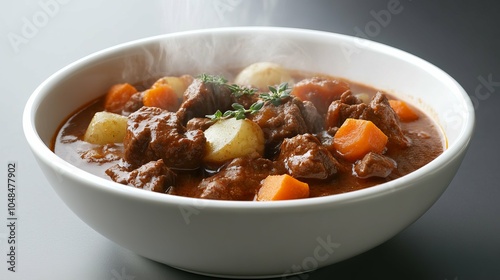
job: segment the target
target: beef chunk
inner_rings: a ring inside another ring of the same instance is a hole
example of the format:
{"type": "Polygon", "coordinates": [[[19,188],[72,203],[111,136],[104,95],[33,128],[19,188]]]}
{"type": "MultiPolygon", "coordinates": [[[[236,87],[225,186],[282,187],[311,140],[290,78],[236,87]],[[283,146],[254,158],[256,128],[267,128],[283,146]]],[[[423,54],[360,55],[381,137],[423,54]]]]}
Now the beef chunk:
{"type": "Polygon", "coordinates": [[[263,131],[266,142],[266,154],[272,155],[278,148],[283,139],[292,137],[299,134],[309,133],[309,130],[306,121],[305,121],[300,108],[292,97],[278,107],[270,103],[267,103],[256,113],[248,117],[260,126],[263,131]]]}
{"type": "Polygon", "coordinates": [[[331,177],[337,173],[339,164],[335,158],[330,153],[320,142],[317,138],[310,134],[304,134],[289,138],[284,140],[281,145],[280,153],[277,160],[278,164],[283,164],[283,167],[290,176],[300,179],[326,179],[331,177]]]}
{"type": "Polygon", "coordinates": [[[351,93],[353,92],[347,91],[341,95],[340,99],[343,103],[351,105],[360,104],[364,102],[359,98],[356,96],[351,93]]]}
{"type": "Polygon", "coordinates": [[[233,103],[237,103],[241,104],[244,108],[249,108],[251,105],[259,100],[259,94],[257,93],[250,95],[249,94],[245,94],[238,96],[237,96],[234,94],[231,95],[232,99],[231,104],[233,103]]]}
{"type": "Polygon", "coordinates": [[[188,131],[191,130],[200,130],[204,131],[209,128],[215,122],[208,118],[193,118],[187,122],[186,128],[188,131]]]}
{"type": "Polygon", "coordinates": [[[336,100],[330,104],[326,117],[325,124],[326,128],[330,130],[341,126],[345,119],[350,118],[369,120],[373,122],[389,139],[389,143],[391,143],[401,147],[407,147],[411,144],[409,139],[404,134],[398,116],[390,106],[389,102],[386,96],[379,92],[373,97],[369,105],[363,103],[349,92],[342,95],[340,100],[336,100]]]}
{"type": "Polygon", "coordinates": [[[356,162],[353,168],[354,174],[355,175],[360,178],[379,177],[385,178],[397,167],[397,163],[392,158],[376,153],[371,152],[366,154],[362,159],[356,162]]]}
{"type": "Polygon", "coordinates": [[[401,127],[399,118],[390,105],[388,100],[386,96],[379,92],[373,97],[370,103],[370,116],[367,118],[370,120],[381,130],[388,136],[389,142],[397,145],[401,147],[407,147],[411,145],[410,139],[405,136],[401,127]]]}
{"type": "Polygon", "coordinates": [[[127,133],[124,139],[124,159],[129,163],[136,167],[148,162],[162,159],[167,167],[182,169],[191,169],[198,168],[204,153],[206,140],[201,130],[194,130],[188,131],[182,126],[175,113],[153,107],[143,107],[128,117],[128,122],[127,133]]]}
{"type": "Polygon", "coordinates": [[[334,131],[331,135],[328,131],[322,131],[319,133],[314,135],[320,142],[324,148],[325,147],[328,151],[329,150],[332,155],[334,155],[336,151],[336,150],[333,144],[334,142],[333,135],[336,133],[334,131]]]}
{"type": "Polygon", "coordinates": [[[229,88],[225,85],[221,85],[213,83],[206,83],[199,79],[195,79],[186,90],[183,98],[184,100],[177,112],[178,117],[182,124],[186,125],[189,120],[196,117],[204,117],[207,115],[213,114],[218,110],[225,111],[231,109],[232,99],[232,94],[229,88]]]}
{"type": "Polygon", "coordinates": [[[202,180],[198,187],[200,193],[199,198],[226,200],[253,200],[261,185],[261,181],[269,175],[274,175],[278,174],[277,170],[274,166],[272,161],[262,158],[237,158],[233,160],[218,173],[211,177],[202,180]]]}
{"type": "Polygon", "coordinates": [[[156,192],[165,193],[169,187],[173,185],[175,181],[175,173],[165,166],[165,165],[162,159],[156,161],[152,161],[145,164],[136,169],[131,169],[130,167],[122,165],[115,165],[105,171],[108,176],[114,181],[123,184],[156,192]]]}
{"type": "Polygon", "coordinates": [[[324,124],[324,119],[319,113],[317,109],[312,102],[308,101],[300,102],[299,100],[295,99],[298,106],[304,118],[304,120],[307,126],[309,134],[310,133],[317,133],[323,130],[324,124]]]}
{"type": "Polygon", "coordinates": [[[122,115],[127,116],[136,111],[142,107],[143,107],[143,100],[144,92],[138,92],[134,94],[133,94],[127,102],[126,102],[122,111],[122,115]]]}
{"type": "Polygon", "coordinates": [[[367,105],[363,103],[350,92],[343,93],[340,99],[332,102],[329,107],[326,116],[325,125],[327,128],[331,128],[340,127],[346,118],[365,119],[367,115],[368,107],[367,105]]]}

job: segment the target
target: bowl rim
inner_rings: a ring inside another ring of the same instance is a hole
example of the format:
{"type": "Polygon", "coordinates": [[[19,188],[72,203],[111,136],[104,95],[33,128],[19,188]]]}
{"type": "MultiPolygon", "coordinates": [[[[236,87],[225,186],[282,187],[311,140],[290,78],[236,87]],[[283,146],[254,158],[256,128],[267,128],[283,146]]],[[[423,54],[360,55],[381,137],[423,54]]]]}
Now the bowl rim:
{"type": "Polygon", "coordinates": [[[103,49],[81,58],[57,71],[40,84],[30,96],[25,106],[23,114],[23,130],[29,146],[38,159],[60,172],[68,174],[86,185],[102,192],[144,200],[154,203],[164,203],[182,206],[196,206],[201,208],[242,210],[263,211],[273,210],[277,211],[305,207],[317,207],[327,204],[335,204],[339,205],[372,198],[407,188],[425,174],[435,172],[461,154],[462,150],[467,148],[474,131],[475,116],[473,104],[466,92],[458,82],[438,67],[412,54],[384,44],[357,37],[324,31],[306,29],[282,27],[222,27],[185,31],[159,35],[131,41],[103,49]],[[369,42],[365,48],[390,56],[397,57],[434,75],[446,83],[448,88],[462,101],[463,107],[467,111],[463,112],[464,120],[460,131],[454,144],[446,148],[442,154],[424,166],[406,175],[388,182],[364,189],[333,195],[303,199],[267,202],[214,200],[168,195],[143,190],[123,185],[87,172],[67,162],[55,154],[42,140],[36,131],[35,122],[35,116],[41,102],[48,93],[48,89],[57,84],[59,80],[86,65],[91,65],[105,57],[110,56],[117,52],[124,51],[146,44],[154,43],[171,38],[187,36],[233,34],[251,33],[254,32],[273,33],[277,32],[291,36],[310,36],[319,38],[323,36],[352,43],[356,40],[363,40],[369,42]]]}

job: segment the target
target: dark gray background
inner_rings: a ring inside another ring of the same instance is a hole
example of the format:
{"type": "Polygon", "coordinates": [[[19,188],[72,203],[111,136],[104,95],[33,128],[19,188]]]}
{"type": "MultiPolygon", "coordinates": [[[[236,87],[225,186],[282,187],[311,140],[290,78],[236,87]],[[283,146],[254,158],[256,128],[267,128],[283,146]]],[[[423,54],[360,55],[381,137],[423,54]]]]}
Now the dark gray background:
{"type": "MultiPolygon", "coordinates": [[[[459,171],[447,190],[432,208],[416,222],[394,238],[372,250],[354,258],[312,273],[308,279],[490,279],[500,279],[500,184],[499,155],[500,117],[499,113],[500,99],[500,6],[498,1],[409,1],[399,1],[403,9],[399,14],[393,15],[390,21],[378,34],[369,39],[396,47],[416,55],[436,65],[454,77],[464,88],[474,101],[477,116],[475,135],[467,155],[459,171]],[[497,83],[488,89],[481,85],[481,77],[497,83]]],[[[287,5],[293,4],[297,9],[282,18],[284,24],[360,36],[356,28],[363,30],[374,18],[371,13],[386,9],[389,0],[367,1],[313,1],[317,6],[298,1],[288,1],[287,5]],[[317,19],[312,22],[299,14],[318,14],[317,19]],[[291,24],[289,18],[297,19],[291,24]]]]}
{"type": "MultiPolygon", "coordinates": [[[[17,234],[19,245],[19,272],[7,273],[6,264],[0,265],[0,279],[209,279],[204,277],[184,272],[150,261],[116,245],[98,234],[77,218],[59,199],[45,180],[25,142],[21,127],[22,110],[29,95],[47,77],[64,66],[90,53],[127,41],[170,32],[197,28],[238,25],[270,25],[314,29],[359,36],[358,30],[364,30],[370,40],[387,44],[417,55],[443,69],[462,85],[474,101],[477,118],[475,135],[467,155],[457,175],[447,190],[431,209],[411,226],[387,242],[363,254],[340,263],[299,276],[294,279],[434,279],[439,280],[500,279],[500,171],[498,167],[499,150],[500,84],[499,56],[500,48],[500,5],[495,1],[431,1],[407,0],[337,1],[305,1],[292,0],[258,1],[221,0],[213,1],[123,1],[115,0],[61,1],[56,10],[24,44],[16,46],[9,41],[9,34],[20,34],[25,20],[44,11],[40,3],[56,0],[4,1],[0,17],[0,83],[5,101],[0,102],[0,123],[3,133],[0,152],[3,163],[14,160],[19,164],[18,213],[20,223],[17,234]],[[379,24],[373,15],[388,9],[388,4],[397,2],[402,10],[379,24]],[[224,3],[228,9],[214,17],[214,7],[224,3]],[[365,30],[375,24],[381,28],[365,30]],[[484,85],[484,80],[490,80],[490,86],[484,85]]],[[[3,225],[0,229],[0,252],[5,257],[7,229],[3,225]]],[[[0,191],[0,219],[5,222],[4,203],[7,196],[3,187],[0,191]]]]}

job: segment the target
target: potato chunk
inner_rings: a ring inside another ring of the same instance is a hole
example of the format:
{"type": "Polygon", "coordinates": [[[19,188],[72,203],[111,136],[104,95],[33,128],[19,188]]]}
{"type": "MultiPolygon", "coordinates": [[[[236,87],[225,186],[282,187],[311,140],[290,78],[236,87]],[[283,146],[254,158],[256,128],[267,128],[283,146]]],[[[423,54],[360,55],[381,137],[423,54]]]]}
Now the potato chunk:
{"type": "Polygon", "coordinates": [[[260,127],[255,123],[247,119],[239,120],[233,118],[221,120],[209,127],[204,133],[207,140],[206,149],[206,153],[204,158],[205,162],[222,163],[231,159],[241,157],[257,153],[262,156],[264,152],[264,136],[260,127]]]}
{"type": "Polygon", "coordinates": [[[262,90],[267,90],[269,86],[274,86],[280,84],[287,81],[290,85],[293,84],[293,80],[289,72],[285,69],[279,65],[274,63],[268,62],[259,62],[250,65],[242,70],[237,76],[234,81],[236,84],[245,85],[256,87],[262,90]]]}
{"type": "Polygon", "coordinates": [[[88,127],[84,136],[84,141],[95,144],[106,144],[122,142],[126,134],[127,126],[127,117],[117,114],[107,112],[103,111],[104,112],[97,112],[92,119],[88,127]]]}
{"type": "Polygon", "coordinates": [[[169,76],[163,77],[159,79],[153,84],[151,88],[155,88],[163,85],[167,85],[171,87],[174,91],[176,94],[178,98],[183,98],[183,96],[184,92],[191,83],[193,79],[190,75],[184,75],[180,77],[169,76]]]}

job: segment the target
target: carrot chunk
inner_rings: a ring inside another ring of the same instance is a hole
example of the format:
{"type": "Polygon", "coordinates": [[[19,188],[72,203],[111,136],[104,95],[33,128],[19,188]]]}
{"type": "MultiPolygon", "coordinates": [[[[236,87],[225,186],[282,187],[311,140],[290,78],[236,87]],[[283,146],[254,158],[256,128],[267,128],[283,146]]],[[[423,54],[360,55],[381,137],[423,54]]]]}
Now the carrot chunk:
{"type": "Polygon", "coordinates": [[[399,100],[389,100],[390,105],[392,108],[396,113],[402,122],[410,122],[418,119],[419,117],[415,112],[406,102],[399,100]]]}
{"type": "Polygon", "coordinates": [[[366,120],[348,118],[343,123],[334,136],[333,145],[338,152],[346,159],[350,161],[355,161],[362,158],[369,152],[382,153],[388,141],[388,137],[374,124],[370,121],[366,120]]]}
{"type": "Polygon", "coordinates": [[[177,110],[179,106],[179,102],[178,97],[176,93],[172,87],[167,84],[163,84],[151,88],[144,92],[143,101],[144,106],[152,107],[156,107],[167,110],[173,112],[177,110]]]}
{"type": "Polygon", "coordinates": [[[309,185],[306,183],[300,181],[287,174],[282,175],[270,175],[263,180],[262,186],[259,190],[257,197],[257,201],[267,201],[284,200],[305,198],[309,197],[309,185]]]}
{"type": "Polygon", "coordinates": [[[137,92],[137,89],[133,86],[127,83],[121,84],[116,84],[111,87],[108,91],[105,100],[104,106],[106,111],[114,113],[120,114],[123,108],[133,94],[137,92]]]}

